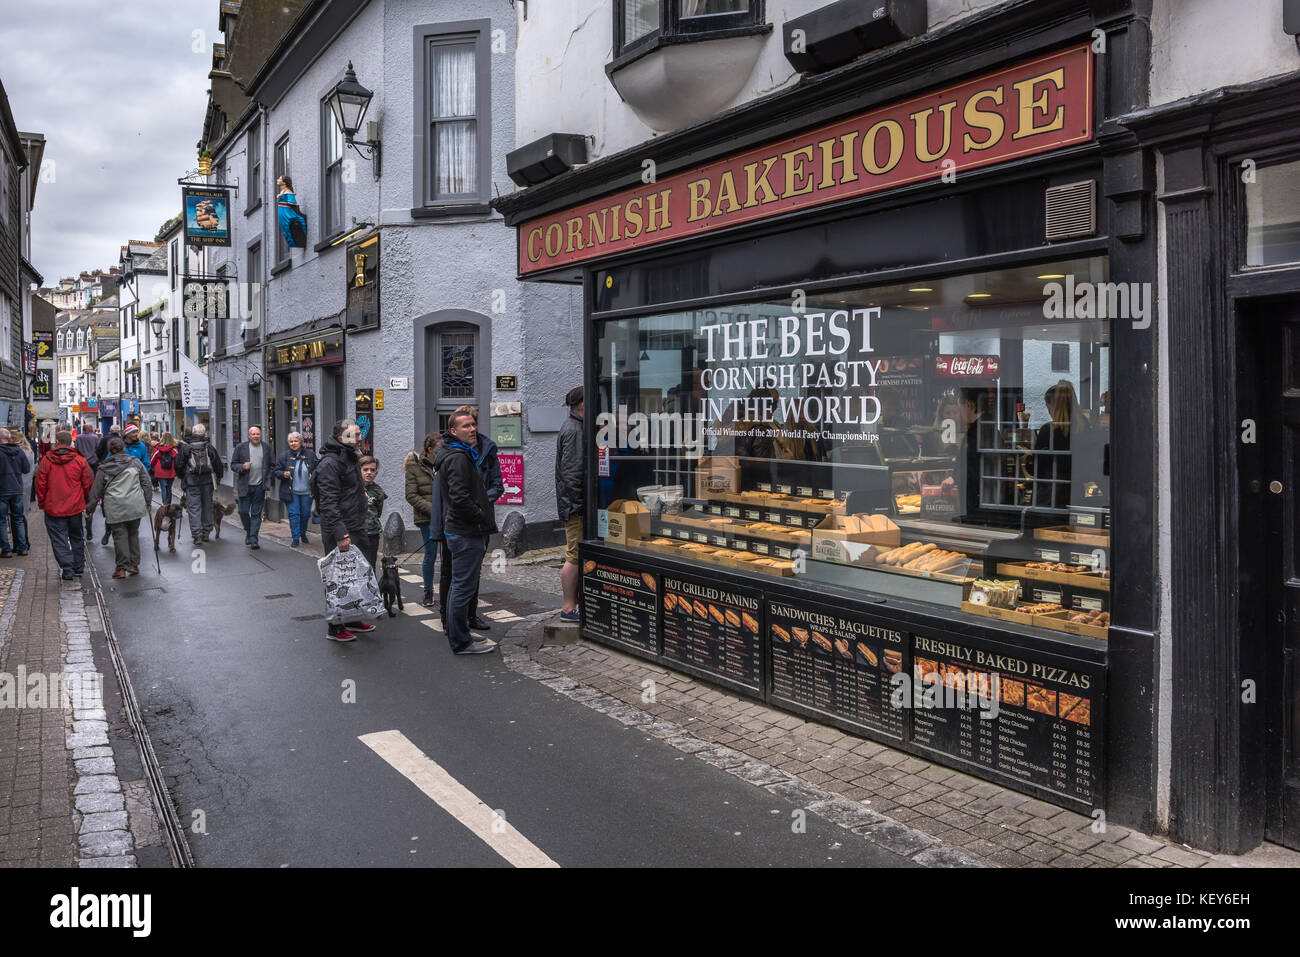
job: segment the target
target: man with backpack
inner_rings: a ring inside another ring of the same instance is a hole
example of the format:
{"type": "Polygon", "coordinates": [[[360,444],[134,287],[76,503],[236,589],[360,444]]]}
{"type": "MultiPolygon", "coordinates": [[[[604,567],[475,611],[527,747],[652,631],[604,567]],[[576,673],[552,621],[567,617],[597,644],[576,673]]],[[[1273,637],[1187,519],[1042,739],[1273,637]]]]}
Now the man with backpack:
{"type": "Polygon", "coordinates": [[[138,459],[125,451],[125,444],[120,437],[114,435],[107,444],[108,459],[101,463],[90,493],[88,511],[93,511],[97,505],[101,506],[105,520],[114,542],[116,567],[112,577],[118,579],[139,573],[140,552],[139,531],[140,520],[150,515],[149,503],[152,497],[152,486],[148,473],[138,459]]]}
{"type": "Polygon", "coordinates": [[[208,541],[214,527],[212,501],[214,483],[220,480],[224,472],[224,467],[216,451],[207,440],[206,427],[200,423],[193,427],[191,439],[182,446],[177,461],[177,473],[186,497],[189,523],[192,539],[195,546],[208,541]]]}

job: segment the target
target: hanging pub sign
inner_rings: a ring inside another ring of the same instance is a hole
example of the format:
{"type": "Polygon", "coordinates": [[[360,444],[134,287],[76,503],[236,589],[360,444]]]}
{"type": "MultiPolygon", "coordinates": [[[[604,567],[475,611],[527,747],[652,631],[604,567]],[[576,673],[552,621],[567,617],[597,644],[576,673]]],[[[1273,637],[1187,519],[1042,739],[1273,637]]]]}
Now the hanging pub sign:
{"type": "Polygon", "coordinates": [[[228,294],[228,279],[221,277],[187,276],[182,279],[182,295],[183,313],[185,317],[198,323],[201,329],[207,324],[227,318],[229,305],[228,294]]]}
{"type": "Polygon", "coordinates": [[[31,397],[33,401],[52,401],[53,375],[53,369],[38,369],[35,373],[32,384],[31,397]]]}
{"type": "Polygon", "coordinates": [[[378,326],[380,321],[379,281],[380,251],[379,235],[375,235],[347,247],[346,272],[347,279],[346,298],[347,321],[349,325],[364,328],[378,326]]]}
{"type": "Polygon", "coordinates": [[[231,246],[229,189],[214,187],[183,187],[183,223],[186,245],[197,246],[231,246]]]}
{"type": "Polygon", "coordinates": [[[373,455],[374,443],[374,390],[358,389],[355,394],[355,412],[354,419],[361,432],[361,438],[357,450],[358,455],[373,455]]]}
{"type": "Polygon", "coordinates": [[[268,374],[342,363],[344,356],[344,347],[341,333],[329,336],[289,343],[270,344],[265,347],[264,354],[265,369],[268,374]]]}
{"type": "Polygon", "coordinates": [[[1092,45],[1081,44],[967,81],[832,123],[715,162],[523,222],[518,229],[518,272],[523,275],[679,239],[996,164],[1090,140],[1093,136],[1092,45]]]}

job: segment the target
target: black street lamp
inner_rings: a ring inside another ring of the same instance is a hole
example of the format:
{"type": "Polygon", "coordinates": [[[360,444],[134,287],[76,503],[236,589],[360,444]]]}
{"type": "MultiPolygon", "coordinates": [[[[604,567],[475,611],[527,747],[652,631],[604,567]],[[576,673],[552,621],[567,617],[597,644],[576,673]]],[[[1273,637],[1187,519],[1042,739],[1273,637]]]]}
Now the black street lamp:
{"type": "Polygon", "coordinates": [[[363,143],[368,152],[363,152],[355,141],[374,93],[360,84],[350,60],[344,78],[334,87],[328,98],[330,109],[339,128],[343,133],[347,142],[358,154],[371,159],[376,179],[380,174],[380,142],[376,139],[368,139],[363,143]]]}

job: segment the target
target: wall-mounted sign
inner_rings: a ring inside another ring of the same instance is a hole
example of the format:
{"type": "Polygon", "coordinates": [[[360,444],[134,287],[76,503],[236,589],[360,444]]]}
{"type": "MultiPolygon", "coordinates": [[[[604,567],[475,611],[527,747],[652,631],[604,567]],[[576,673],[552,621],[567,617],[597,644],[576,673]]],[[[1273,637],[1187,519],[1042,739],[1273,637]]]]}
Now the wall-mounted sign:
{"type": "Polygon", "coordinates": [[[359,242],[348,245],[346,264],[346,312],[348,324],[359,327],[371,327],[379,325],[380,319],[379,285],[380,281],[380,248],[379,235],[375,234],[359,242]]]}
{"type": "Polygon", "coordinates": [[[115,398],[101,398],[99,401],[99,413],[101,417],[110,418],[118,418],[120,411],[120,407],[119,400],[115,398]]]}
{"type": "Polygon", "coordinates": [[[268,345],[264,352],[264,363],[267,374],[342,363],[344,358],[344,346],[341,334],[300,342],[268,345]]]}
{"type": "Polygon", "coordinates": [[[382,411],[384,408],[384,394],[383,390],[375,390],[374,397],[374,407],[376,411],[382,411]]]}
{"type": "Polygon", "coordinates": [[[933,92],[820,127],[730,157],[522,223],[518,229],[518,269],[521,275],[589,260],[893,188],[1088,141],[1093,137],[1093,59],[1090,44],[1082,44],[933,92]]]}
{"type": "Polygon", "coordinates": [[[268,447],[274,448],[274,443],[277,427],[276,418],[276,396],[268,396],[265,401],[266,403],[266,425],[263,431],[263,438],[268,447]]]}
{"type": "Polygon", "coordinates": [[[361,439],[357,451],[359,455],[373,455],[374,425],[374,397],[373,390],[359,389],[355,393],[354,405],[355,409],[354,420],[361,430],[361,439]]]}
{"type": "Polygon", "coordinates": [[[961,378],[998,378],[1000,366],[999,356],[979,355],[935,355],[934,360],[934,372],[936,377],[956,379],[961,378]]]}
{"type": "Polygon", "coordinates": [[[394,391],[409,390],[409,377],[392,377],[389,381],[389,388],[394,391]]]}
{"type": "Polygon", "coordinates": [[[182,407],[206,410],[210,401],[208,376],[187,356],[180,354],[180,396],[182,407]]]}
{"type": "Polygon", "coordinates": [[[228,315],[228,279],[220,277],[185,276],[182,281],[182,302],[183,314],[186,318],[201,324],[225,319],[228,315]]]}
{"type": "Polygon", "coordinates": [[[492,416],[490,422],[493,441],[501,448],[522,447],[522,416],[515,415],[513,416],[492,416]]]}
{"type": "Polygon", "coordinates": [[[516,375],[497,375],[495,378],[495,388],[499,391],[515,391],[518,387],[516,375]]]}
{"type": "Polygon", "coordinates": [[[497,504],[524,504],[524,456],[519,453],[502,453],[498,455],[502,471],[504,492],[502,496],[497,500],[497,504]]]}
{"type": "Polygon", "coordinates": [[[242,436],[242,423],[241,400],[236,398],[231,400],[231,416],[233,435],[238,438],[242,436]]]}
{"type": "Polygon", "coordinates": [[[231,246],[229,190],[217,187],[183,187],[183,218],[184,240],[187,245],[202,246],[231,246]]]}
{"type": "Polygon", "coordinates": [[[32,344],[35,348],[36,352],[36,358],[39,360],[54,358],[54,333],[47,331],[35,331],[32,336],[32,344]]]}
{"type": "Polygon", "coordinates": [[[53,394],[53,369],[39,369],[35,372],[32,384],[31,397],[33,401],[51,401],[53,394]]]}
{"type": "Polygon", "coordinates": [[[315,396],[311,394],[304,394],[301,399],[301,420],[300,429],[303,445],[309,449],[315,450],[315,396]]]}

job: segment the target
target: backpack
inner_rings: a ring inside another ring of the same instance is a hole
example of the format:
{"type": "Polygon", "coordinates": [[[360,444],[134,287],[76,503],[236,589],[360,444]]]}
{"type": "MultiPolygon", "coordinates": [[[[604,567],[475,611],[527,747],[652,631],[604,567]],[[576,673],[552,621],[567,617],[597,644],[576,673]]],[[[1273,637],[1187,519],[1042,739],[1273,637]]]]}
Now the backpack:
{"type": "Polygon", "coordinates": [[[148,510],[140,485],[140,479],[134,466],[125,467],[107,483],[103,495],[103,511],[106,522],[115,522],[128,521],[143,517],[148,510]]]}
{"type": "Polygon", "coordinates": [[[187,476],[193,476],[199,479],[210,478],[212,473],[211,461],[208,452],[208,446],[206,442],[198,443],[191,442],[188,447],[187,476]]]}
{"type": "Polygon", "coordinates": [[[165,470],[174,468],[174,450],[168,450],[166,451],[160,451],[158,461],[158,467],[165,470]]]}

